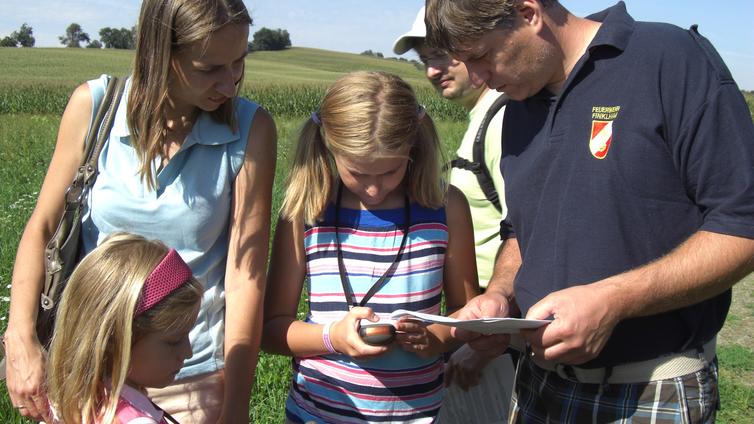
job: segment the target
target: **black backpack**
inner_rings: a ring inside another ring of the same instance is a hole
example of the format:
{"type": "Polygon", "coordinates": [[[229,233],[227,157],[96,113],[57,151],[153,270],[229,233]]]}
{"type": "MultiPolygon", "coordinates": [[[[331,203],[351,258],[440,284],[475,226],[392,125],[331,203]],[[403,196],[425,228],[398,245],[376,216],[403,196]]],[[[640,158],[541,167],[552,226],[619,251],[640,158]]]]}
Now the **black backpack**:
{"type": "Polygon", "coordinates": [[[509,98],[506,94],[499,96],[487,111],[474,139],[472,161],[462,158],[453,159],[450,163],[451,167],[468,170],[474,173],[482,190],[489,201],[495,206],[498,211],[502,211],[500,200],[489,170],[486,164],[484,156],[485,148],[485,138],[490,122],[500,109],[508,103],[509,98]]]}

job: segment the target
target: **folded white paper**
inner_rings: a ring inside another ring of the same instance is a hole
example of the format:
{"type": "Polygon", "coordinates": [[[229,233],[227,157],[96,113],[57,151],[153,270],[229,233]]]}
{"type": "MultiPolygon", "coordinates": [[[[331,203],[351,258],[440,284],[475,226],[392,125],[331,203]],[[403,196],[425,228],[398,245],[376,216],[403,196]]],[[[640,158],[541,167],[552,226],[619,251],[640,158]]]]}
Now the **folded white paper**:
{"type": "Polygon", "coordinates": [[[396,320],[405,317],[428,323],[440,324],[455,327],[466,330],[486,334],[510,334],[517,333],[522,329],[533,329],[538,328],[550,322],[552,320],[539,320],[512,318],[484,318],[465,320],[459,320],[454,318],[400,309],[391,313],[390,319],[396,320]]]}

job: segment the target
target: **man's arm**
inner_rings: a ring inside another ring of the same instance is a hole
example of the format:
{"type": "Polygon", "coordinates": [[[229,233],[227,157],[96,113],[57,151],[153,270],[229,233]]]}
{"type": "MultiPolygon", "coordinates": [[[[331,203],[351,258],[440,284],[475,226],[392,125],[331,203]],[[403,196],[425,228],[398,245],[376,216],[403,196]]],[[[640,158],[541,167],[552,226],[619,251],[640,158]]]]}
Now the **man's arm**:
{"type": "Polygon", "coordinates": [[[509,312],[507,316],[515,316],[520,315],[520,311],[515,301],[514,280],[522,262],[519,245],[516,238],[509,238],[502,243],[495,262],[493,273],[486,290],[488,292],[496,292],[507,298],[509,305],[509,312]]]}
{"type": "Polygon", "coordinates": [[[525,337],[532,346],[533,353],[550,361],[572,364],[580,364],[592,359],[599,354],[618,322],[630,318],[652,315],[692,305],[713,297],[729,289],[739,280],[754,270],[754,240],[745,238],[703,231],[699,231],[666,256],[643,266],[591,284],[573,287],[552,293],[530,308],[527,315],[528,319],[543,319],[551,315],[555,318],[553,322],[538,330],[525,332],[525,337]]]}

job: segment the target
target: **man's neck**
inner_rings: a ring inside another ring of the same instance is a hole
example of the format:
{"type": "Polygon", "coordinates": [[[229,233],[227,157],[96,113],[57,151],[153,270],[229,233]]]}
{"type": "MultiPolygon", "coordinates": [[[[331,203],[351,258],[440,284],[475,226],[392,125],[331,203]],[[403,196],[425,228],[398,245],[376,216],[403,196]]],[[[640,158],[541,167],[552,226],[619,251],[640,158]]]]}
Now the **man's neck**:
{"type": "Polygon", "coordinates": [[[469,113],[481,100],[484,96],[489,90],[485,85],[478,93],[476,96],[472,96],[466,101],[460,103],[463,108],[469,113]]]}
{"type": "Polygon", "coordinates": [[[563,87],[565,82],[579,60],[584,54],[599,30],[601,23],[586,19],[577,17],[568,12],[565,8],[561,7],[549,20],[550,27],[553,34],[562,53],[562,72],[561,76],[556,83],[552,84],[547,87],[552,93],[559,93],[563,87]]]}

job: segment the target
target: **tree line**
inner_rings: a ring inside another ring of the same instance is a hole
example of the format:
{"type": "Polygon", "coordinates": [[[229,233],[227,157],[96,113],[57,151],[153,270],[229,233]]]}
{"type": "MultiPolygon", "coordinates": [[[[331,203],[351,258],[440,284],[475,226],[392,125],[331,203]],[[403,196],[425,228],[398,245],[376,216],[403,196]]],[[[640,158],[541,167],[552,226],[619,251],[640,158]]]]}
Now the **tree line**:
{"type": "MultiPolygon", "coordinates": [[[[104,27],[99,30],[99,40],[91,38],[82,28],[78,23],[72,23],[67,27],[63,36],[58,37],[60,43],[66,47],[78,48],[82,47],[82,43],[87,43],[85,47],[94,48],[133,49],[135,46],[136,29],[104,27]]],[[[36,41],[33,35],[33,28],[25,22],[18,30],[11,33],[11,34],[0,39],[0,47],[34,47],[36,41]]]]}
{"type": "Polygon", "coordinates": [[[85,32],[80,25],[76,23],[72,23],[67,27],[64,35],[59,37],[60,43],[69,48],[80,48],[82,43],[87,42],[86,48],[132,49],[135,48],[136,38],[136,28],[117,28],[105,27],[99,30],[99,40],[90,38],[89,34],[85,32]]]}
{"type": "Polygon", "coordinates": [[[33,35],[33,31],[32,27],[25,23],[21,25],[20,30],[12,32],[9,36],[3,37],[0,41],[0,47],[33,47],[36,41],[33,35]]]}
{"type": "MultiPolygon", "coordinates": [[[[136,27],[126,28],[118,28],[104,27],[99,30],[99,39],[94,39],[77,23],[71,23],[66,29],[64,35],[58,37],[61,44],[70,48],[81,48],[83,44],[88,48],[134,49],[136,42],[136,27]]],[[[290,33],[283,29],[271,29],[263,27],[253,35],[253,40],[247,44],[250,51],[283,50],[291,47],[290,33]]],[[[25,22],[18,30],[0,39],[0,47],[34,47],[36,41],[33,35],[33,28],[25,22]]]]}

